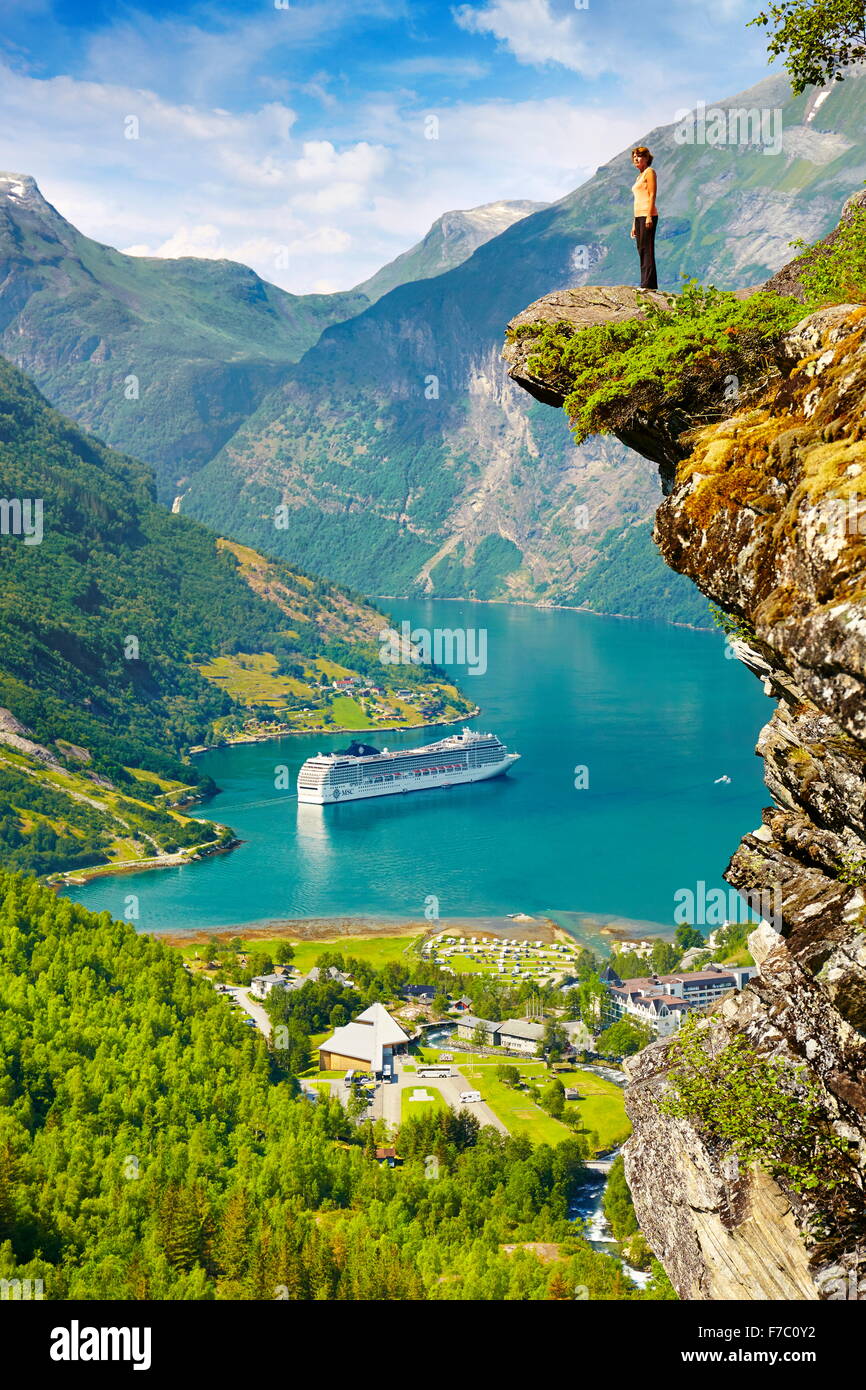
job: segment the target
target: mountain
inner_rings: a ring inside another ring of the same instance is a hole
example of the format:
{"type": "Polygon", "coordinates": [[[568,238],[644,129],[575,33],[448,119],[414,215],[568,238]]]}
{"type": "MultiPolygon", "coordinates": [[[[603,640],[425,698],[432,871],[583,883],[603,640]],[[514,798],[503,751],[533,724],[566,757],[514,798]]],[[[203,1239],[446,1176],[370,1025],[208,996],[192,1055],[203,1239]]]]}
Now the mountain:
{"type": "MultiPolygon", "coordinates": [[[[395,288],[358,316],[329,328],[192,483],[181,504],[185,512],[365,592],[463,594],[579,604],[630,614],[702,621],[707,609],[685,580],[666,571],[651,547],[648,520],[659,498],[659,481],[644,461],[609,437],[575,448],[564,421],[511,385],[499,357],[503,326],[529,302],[567,285],[635,283],[637,259],[629,234],[633,170],[625,150],[562,201],[522,219],[445,274],[395,288]],[[275,537],[271,516],[280,502],[289,508],[290,524],[275,537]]],[[[685,143],[673,125],[643,136],[656,155],[662,213],[658,246],[663,286],[677,288],[682,274],[727,287],[762,281],[790,257],[789,243],[798,236],[812,242],[834,225],[845,197],[866,177],[866,79],[856,76],[793,99],[785,79],[774,76],[720,105],[726,120],[739,108],[762,109],[781,138],[777,153],[756,147],[685,143]]]]}
{"type": "Polygon", "coordinates": [[[469,210],[448,211],[436,220],[422,241],[354,288],[354,293],[363,294],[371,303],[401,284],[431,278],[463,263],[481,246],[521,219],[544,208],[547,204],[525,200],[492,202],[469,210]]]}
{"type": "Polygon", "coordinates": [[[32,176],[0,173],[0,351],[32,377],[56,407],[114,447],[133,453],[155,467],[160,497],[170,502],[197,469],[211,458],[326,327],[362,310],[385,291],[409,279],[438,274],[467,258],[482,243],[542,204],[506,201],[442,216],[418,245],[352,292],[295,296],[263,280],[250,268],[230,261],[129,256],[84,236],[45,200],[32,176]]]}
{"type": "Polygon", "coordinates": [[[161,496],[170,501],[187,478],[215,452],[327,326],[367,305],[359,293],[295,296],[265,282],[249,268],[229,261],[188,258],[173,260],[127,255],[82,235],[45,200],[31,176],[0,174],[0,352],[31,376],[56,407],[112,445],[146,460],[156,469],[161,496]]]}
{"type": "Polygon", "coordinates": [[[156,502],[152,475],[141,463],[111,451],[54,411],[24,375],[0,358],[0,472],[5,490],[0,517],[0,863],[45,872],[106,859],[119,862],[216,839],[217,831],[173,814],[170,803],[198,799],[207,788],[184,756],[188,746],[241,728],[254,715],[273,721],[276,706],[287,710],[282,722],[301,727],[419,724],[423,715],[452,717],[470,706],[429,667],[380,665],[378,635],[386,623],[382,614],[342,590],[218,538],[195,521],[172,513],[156,502]],[[340,675],[372,678],[386,693],[362,707],[358,699],[331,689],[340,675]],[[397,701],[390,691],[409,686],[411,698],[397,701]]]}

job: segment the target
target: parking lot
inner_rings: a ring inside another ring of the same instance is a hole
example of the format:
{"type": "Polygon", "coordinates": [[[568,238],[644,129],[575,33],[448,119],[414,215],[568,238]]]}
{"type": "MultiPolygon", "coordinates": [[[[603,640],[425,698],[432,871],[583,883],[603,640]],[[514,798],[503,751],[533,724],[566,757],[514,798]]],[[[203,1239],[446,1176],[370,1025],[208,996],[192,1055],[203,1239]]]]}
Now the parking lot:
{"type": "MultiPolygon", "coordinates": [[[[372,1092],[373,1102],[369,1109],[369,1118],[374,1119],[383,1119],[390,1125],[399,1126],[402,1116],[402,1095],[404,1091],[416,1088],[439,1092],[446,1103],[454,1110],[465,1109],[476,1115],[481,1125],[489,1125],[497,1129],[500,1133],[507,1134],[508,1130],[485,1102],[477,1102],[461,1105],[460,1094],[473,1088],[456,1066],[452,1066],[452,1076],[448,1078],[419,1077],[416,1071],[405,1071],[402,1066],[404,1059],[398,1056],[395,1060],[397,1080],[393,1082],[377,1082],[372,1092]]],[[[331,1094],[345,1099],[347,1091],[342,1077],[330,1080],[331,1094]]],[[[413,1056],[410,1060],[410,1065],[417,1065],[417,1060],[413,1056]]]]}
{"type": "MultiPolygon", "coordinates": [[[[405,1058],[398,1056],[395,1060],[396,1082],[377,1082],[372,1092],[373,1100],[368,1112],[371,1119],[383,1119],[390,1125],[398,1127],[402,1117],[402,1094],[404,1090],[422,1086],[439,1092],[446,1103],[454,1110],[466,1109],[475,1114],[481,1125],[490,1125],[503,1134],[508,1134],[508,1129],[485,1102],[476,1102],[462,1106],[460,1102],[460,1094],[473,1088],[456,1066],[452,1066],[452,1076],[448,1078],[419,1078],[416,1071],[404,1071],[404,1064],[408,1060],[410,1065],[418,1066],[417,1057],[405,1058]]],[[[248,989],[236,986],[225,986],[223,992],[225,997],[233,999],[255,1024],[266,1038],[270,1037],[270,1020],[263,1006],[250,996],[248,989]]],[[[345,1101],[347,1093],[343,1077],[330,1079],[331,1094],[345,1101]]],[[[302,1079],[301,1086],[309,1093],[317,1095],[324,1083],[318,1082],[315,1088],[302,1079]]]]}

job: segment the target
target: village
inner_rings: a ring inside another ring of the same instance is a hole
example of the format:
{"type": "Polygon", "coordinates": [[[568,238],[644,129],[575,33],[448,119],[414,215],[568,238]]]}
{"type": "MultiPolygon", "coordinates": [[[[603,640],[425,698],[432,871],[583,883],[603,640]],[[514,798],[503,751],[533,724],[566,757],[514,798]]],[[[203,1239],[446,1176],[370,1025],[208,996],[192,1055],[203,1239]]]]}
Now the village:
{"type": "MultiPolygon", "coordinates": [[[[359,979],[325,953],[308,970],[290,962],[295,950],[273,953],[278,962],[243,985],[222,978],[213,982],[250,1026],[258,1028],[277,1052],[282,1049],[292,1008],[281,1003],[313,985],[337,1002],[321,1015],[332,1027],[309,1032],[307,1054],[294,1065],[301,1090],[311,1099],[339,1099],[359,1125],[370,1121],[385,1159],[397,1162],[399,1129],[408,1116],[447,1110],[470,1110],[481,1124],[550,1144],[579,1136],[589,1160],[604,1162],[629,1133],[623,1098],[626,1077],[621,1056],[605,1044],[622,1021],[642,1044],[675,1031],[690,1011],[707,1007],[732,989],[742,989],[755,967],[717,965],[658,976],[649,968],[650,941],[628,942],[631,958],[647,959],[647,975],[623,980],[610,963],[596,976],[591,1018],[579,993],[587,974],[580,944],[516,915],[513,936],[443,929],[420,938],[396,938],[352,943],[351,951],[366,945],[393,985],[365,1007],[348,1010],[338,1001],[369,997],[370,976],[359,979]],[[519,1002],[508,1017],[486,1017],[473,1008],[474,982],[498,991],[497,997],[519,1002]],[[413,983],[387,974],[387,961],[395,958],[399,944],[399,956],[411,958],[431,982],[413,983]],[[451,976],[453,987],[432,981],[451,976]]],[[[305,963],[312,958],[313,944],[299,948],[305,963]]],[[[201,962],[208,975],[220,963],[201,962]]]]}

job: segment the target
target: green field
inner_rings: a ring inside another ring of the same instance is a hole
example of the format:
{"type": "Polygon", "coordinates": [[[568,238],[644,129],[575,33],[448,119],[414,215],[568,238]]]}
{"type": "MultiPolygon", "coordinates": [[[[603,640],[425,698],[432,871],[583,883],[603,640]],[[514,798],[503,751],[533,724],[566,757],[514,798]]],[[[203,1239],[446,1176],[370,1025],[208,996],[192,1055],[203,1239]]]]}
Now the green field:
{"type": "Polygon", "coordinates": [[[404,1088],[401,1095],[401,1117],[403,1121],[410,1117],[447,1109],[447,1104],[439,1092],[433,1088],[420,1083],[417,1087],[404,1088]],[[420,1092],[425,1092],[429,1099],[423,1100],[411,1100],[412,1096],[420,1092]]]}
{"type": "Polygon", "coordinates": [[[331,712],[335,723],[338,727],[353,730],[364,730],[373,728],[374,724],[365,713],[356,699],[349,695],[337,695],[332,698],[331,705],[331,712]]]}
{"type": "MultiPolygon", "coordinates": [[[[524,1134],[534,1143],[556,1144],[574,1136],[569,1128],[543,1111],[526,1092],[510,1088],[496,1077],[496,1063],[468,1065],[460,1062],[460,1069],[470,1086],[480,1091],[482,1098],[502,1121],[512,1135],[524,1134]]],[[[517,1065],[522,1075],[536,1074],[531,1064],[526,1066],[509,1058],[507,1063],[517,1065]]],[[[540,1070],[545,1070],[541,1064],[537,1064],[540,1070]]]]}
{"type": "MultiPolygon", "coordinates": [[[[533,1142],[555,1144],[574,1135],[570,1127],[551,1117],[535,1103],[529,1093],[506,1086],[496,1076],[497,1062],[461,1063],[459,1068],[470,1084],[477,1089],[512,1134],[525,1133],[533,1142]]],[[[580,1113],[583,1128],[598,1135],[597,1152],[603,1152],[625,1140],[630,1132],[622,1090],[614,1084],[589,1072],[580,1070],[560,1073],[563,1084],[579,1091],[581,1100],[566,1103],[566,1111],[580,1113]]],[[[505,1064],[517,1066],[523,1079],[532,1078],[543,1085],[548,1075],[543,1062],[524,1063],[508,1057],[505,1064]]]]}
{"type": "Polygon", "coordinates": [[[603,1152],[625,1141],[631,1132],[625,1109],[623,1090],[613,1083],[586,1071],[578,1071],[570,1075],[563,1073],[562,1078],[564,1084],[576,1088],[582,1098],[577,1102],[566,1101],[566,1112],[577,1110],[581,1116],[583,1127],[598,1134],[598,1151],[603,1152]]]}
{"type": "MultiPolygon", "coordinates": [[[[379,969],[391,961],[406,960],[405,953],[421,933],[420,928],[417,935],[404,934],[391,936],[343,936],[324,940],[304,941],[283,937],[248,939],[238,934],[245,951],[264,951],[272,954],[280,943],[289,940],[295,951],[293,963],[302,973],[307,973],[324,952],[336,952],[362,960],[379,969]]],[[[209,950],[207,943],[198,942],[179,945],[182,956],[193,962],[197,953],[202,960],[207,957],[209,950]]]]}

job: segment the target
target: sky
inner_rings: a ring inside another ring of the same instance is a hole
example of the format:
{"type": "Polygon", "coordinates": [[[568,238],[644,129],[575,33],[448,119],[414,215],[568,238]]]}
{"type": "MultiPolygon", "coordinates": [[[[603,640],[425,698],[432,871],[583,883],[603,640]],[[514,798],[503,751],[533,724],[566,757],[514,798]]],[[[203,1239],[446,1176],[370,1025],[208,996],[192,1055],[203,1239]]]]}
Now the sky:
{"type": "Polygon", "coordinates": [[[761,6],[757,0],[517,0],[232,0],[230,4],[151,0],[146,6],[107,0],[0,0],[0,170],[33,175],[46,198],[85,234],[135,255],[230,257],[295,294],[351,288],[418,240],[441,213],[504,199],[558,200],[614,155],[697,103],[731,96],[769,75],[763,30],[745,27],[761,6]]]}

